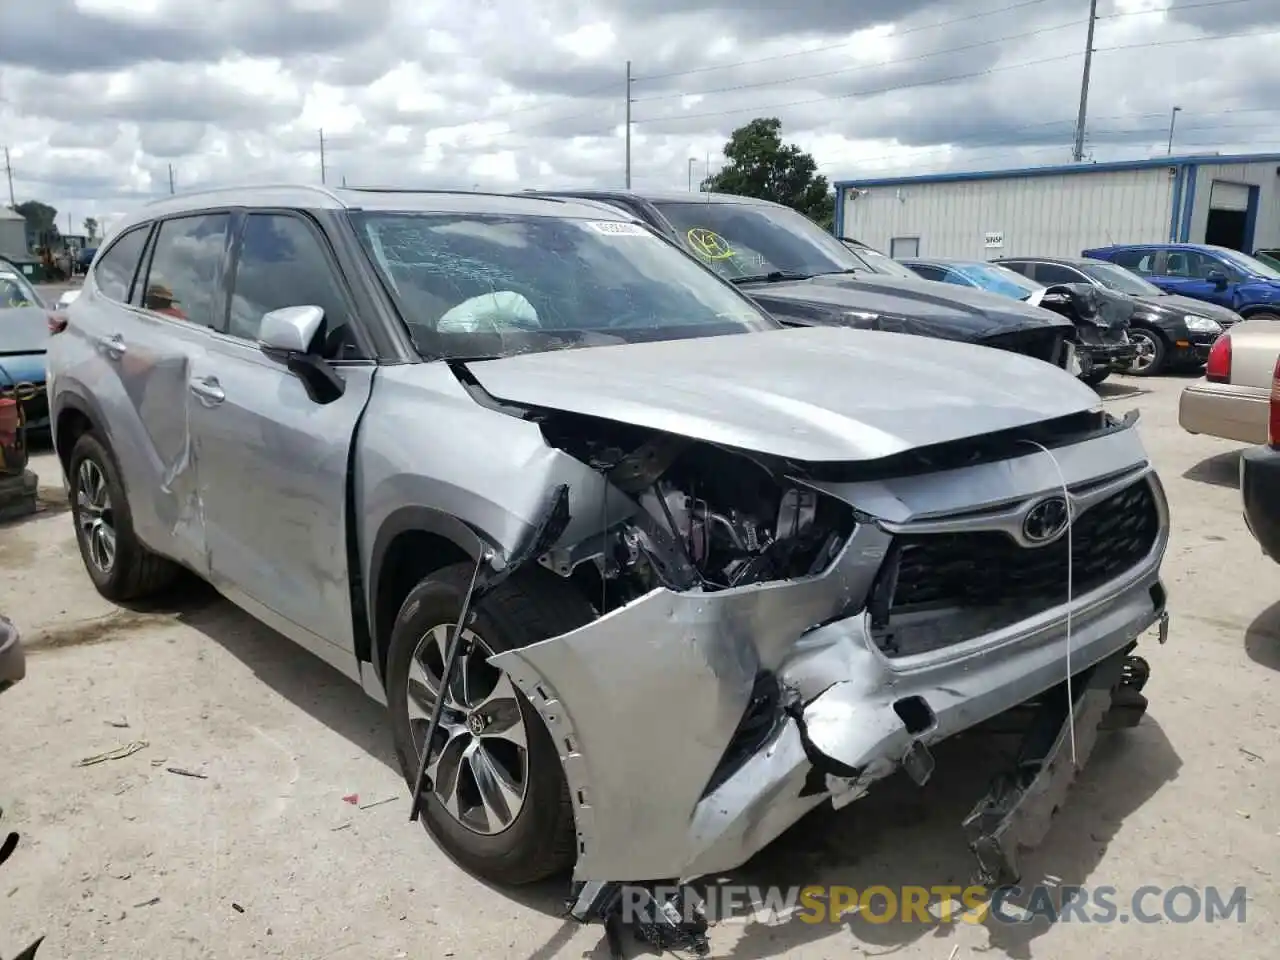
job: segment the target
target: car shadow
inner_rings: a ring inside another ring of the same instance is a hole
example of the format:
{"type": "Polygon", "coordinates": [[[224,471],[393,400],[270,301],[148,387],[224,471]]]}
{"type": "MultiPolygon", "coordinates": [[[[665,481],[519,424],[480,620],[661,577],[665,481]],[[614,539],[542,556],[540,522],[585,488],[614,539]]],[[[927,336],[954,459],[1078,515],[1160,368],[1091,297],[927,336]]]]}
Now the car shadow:
{"type": "MultiPolygon", "coordinates": [[[[381,762],[398,777],[403,776],[393,746],[386,709],[367,696],[357,684],[336,669],[224,599],[209,584],[185,573],[180,584],[161,601],[127,605],[137,612],[166,612],[176,615],[178,621],[211,639],[243,664],[274,691],[369,756],[381,762]]],[[[498,886],[476,878],[498,894],[546,915],[562,915],[569,886],[568,875],[518,888],[498,886]]]]}
{"type": "Polygon", "coordinates": [[[1108,379],[1094,387],[1095,392],[1104,400],[1115,399],[1130,399],[1150,393],[1150,388],[1139,385],[1140,381],[1125,380],[1117,381],[1108,379]]]}
{"type": "Polygon", "coordinates": [[[1183,478],[1212,485],[1237,489],[1239,485],[1239,463],[1242,450],[1236,449],[1208,457],[1189,468],[1182,474],[1183,478]]]}
{"type": "MultiPolygon", "coordinates": [[[[975,863],[959,824],[986,790],[993,775],[1011,760],[1016,742],[1013,738],[984,736],[975,732],[948,740],[936,750],[937,767],[927,786],[920,788],[900,774],[874,788],[868,796],[840,812],[816,811],[733,875],[731,882],[769,886],[843,885],[861,891],[878,885],[900,893],[903,887],[968,886],[974,882],[975,863]]],[[[1103,734],[1041,847],[1022,857],[1024,889],[1052,878],[1054,886],[1083,885],[1100,863],[1120,825],[1178,773],[1181,762],[1157,721],[1148,716],[1137,729],[1103,734]]],[[[726,955],[734,960],[761,960],[847,931],[865,954],[888,953],[928,936],[943,939],[953,935],[958,923],[935,919],[927,923],[865,918],[857,912],[836,923],[768,923],[744,916],[741,937],[726,955]]],[[[1048,922],[1011,925],[986,917],[991,946],[1013,957],[1030,958],[1032,942],[1051,928],[1048,922]]]]}
{"type": "MultiPolygon", "coordinates": [[[[820,808],[723,880],[765,888],[773,886],[846,885],[860,890],[873,885],[901,886],[969,885],[975,865],[959,823],[988,788],[991,778],[1009,764],[1018,743],[1015,738],[972,731],[947,740],[935,750],[936,770],[923,788],[899,774],[875,786],[867,796],[839,812],[820,808]]],[[[166,604],[178,620],[210,638],[291,703],[400,775],[384,710],[341,673],[220,597],[210,586],[192,579],[166,604]]],[[[1118,826],[1177,773],[1180,762],[1156,721],[1148,716],[1136,730],[1104,734],[1042,847],[1024,858],[1024,879],[1031,884],[1050,872],[1060,884],[1082,884],[1097,866],[1118,826]]],[[[928,936],[947,937],[955,924],[872,923],[854,916],[837,924],[765,923],[745,916],[724,922],[741,924],[741,934],[727,956],[737,960],[763,960],[803,944],[823,940],[844,928],[866,945],[896,946],[928,936]]],[[[566,875],[521,888],[485,884],[503,897],[549,916],[564,916],[570,878],[566,875]]],[[[1030,956],[1030,942],[1044,931],[1034,925],[1007,927],[988,919],[992,940],[1014,957],[1030,956]]],[[[569,920],[526,959],[543,960],[561,954],[580,926],[569,920]]],[[[602,927],[600,944],[584,956],[609,957],[602,927]]],[[[646,949],[636,944],[628,951],[637,956],[646,949]]]]}
{"type": "Polygon", "coordinates": [[[1276,671],[1280,671],[1280,602],[1276,602],[1258,615],[1246,630],[1245,639],[1245,650],[1250,659],[1260,665],[1276,671]]]}

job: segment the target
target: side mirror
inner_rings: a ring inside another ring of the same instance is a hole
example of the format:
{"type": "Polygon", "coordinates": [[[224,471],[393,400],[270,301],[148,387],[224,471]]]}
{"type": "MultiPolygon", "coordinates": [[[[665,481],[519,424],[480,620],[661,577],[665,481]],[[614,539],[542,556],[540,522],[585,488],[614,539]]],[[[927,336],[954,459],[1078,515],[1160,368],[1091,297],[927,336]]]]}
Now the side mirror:
{"type": "Polygon", "coordinates": [[[1208,272],[1206,278],[1217,290],[1225,289],[1228,284],[1228,279],[1226,274],[1220,270],[1215,269],[1208,272]]]}
{"type": "Polygon", "coordinates": [[[258,343],[261,351],[282,359],[290,372],[300,379],[311,401],[321,404],[331,403],[341,397],[345,390],[345,383],[330,364],[317,352],[312,352],[312,347],[323,326],[325,317],[323,308],[313,305],[302,305],[278,309],[264,314],[260,327],[258,343]]]}
{"type": "Polygon", "coordinates": [[[57,300],[56,309],[63,310],[68,307],[79,298],[81,290],[67,290],[62,293],[57,300]]]}
{"type": "Polygon", "coordinates": [[[300,305],[270,311],[263,315],[259,332],[259,344],[262,349],[290,354],[307,354],[324,321],[324,309],[313,305],[300,305]]]}

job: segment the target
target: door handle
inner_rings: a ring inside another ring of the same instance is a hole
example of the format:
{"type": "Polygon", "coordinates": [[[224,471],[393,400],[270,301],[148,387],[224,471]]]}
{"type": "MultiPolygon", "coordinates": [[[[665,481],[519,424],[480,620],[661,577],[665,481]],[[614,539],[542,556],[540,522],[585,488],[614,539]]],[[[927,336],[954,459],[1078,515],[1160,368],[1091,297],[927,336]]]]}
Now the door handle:
{"type": "Polygon", "coordinates": [[[199,398],[207,406],[212,406],[222,403],[225,399],[225,393],[220,386],[216,377],[206,377],[191,382],[190,387],[191,392],[199,398]]]}
{"type": "Polygon", "coordinates": [[[112,335],[99,337],[97,343],[108,355],[113,360],[119,359],[126,353],[127,348],[121,335],[117,333],[112,335]]]}

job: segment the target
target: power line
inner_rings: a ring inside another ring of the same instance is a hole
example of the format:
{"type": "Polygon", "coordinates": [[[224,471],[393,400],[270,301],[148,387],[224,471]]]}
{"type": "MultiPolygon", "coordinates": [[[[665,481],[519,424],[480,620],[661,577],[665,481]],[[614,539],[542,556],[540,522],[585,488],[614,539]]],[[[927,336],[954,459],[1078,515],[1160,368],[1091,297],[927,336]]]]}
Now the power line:
{"type": "MultiPolygon", "coordinates": [[[[985,76],[997,73],[1081,57],[1081,53],[1069,53],[1012,64],[1001,65],[967,73],[950,75],[916,82],[855,91],[835,95],[809,98],[773,104],[694,113],[680,113],[648,118],[633,119],[633,124],[682,121],[753,112],[760,116],[781,108],[844,100],[861,96],[871,96],[985,76]]],[[[1249,31],[1212,37],[1201,37],[1120,45],[1095,48],[1096,53],[1170,46],[1194,42],[1198,43],[1279,34],[1280,28],[1264,31],[1249,31]]]]}
{"type": "Polygon", "coordinates": [[[967,51],[1005,42],[1027,38],[1088,23],[1085,18],[1072,21],[1023,33],[988,39],[959,46],[946,48],[906,58],[895,59],[892,63],[860,64],[856,66],[791,77],[781,80],[761,81],[705,90],[658,95],[636,98],[635,103],[680,99],[690,96],[701,96],[752,89],[826,78],[861,71],[888,68],[954,53],[967,51]]]}
{"type": "Polygon", "coordinates": [[[1105,20],[1137,16],[1172,13],[1184,10],[1221,7],[1249,2],[1249,4],[1257,0],[1205,0],[1205,2],[1197,2],[1180,4],[1163,8],[1135,11],[1122,11],[1110,14],[1097,16],[1099,20],[1105,20]]]}
{"type": "MultiPolygon", "coordinates": [[[[633,78],[635,82],[648,82],[672,77],[685,76],[811,55],[845,48],[858,41],[846,40],[838,43],[780,54],[715,65],[637,77],[633,78]]],[[[1021,0],[1005,6],[938,22],[895,31],[893,38],[945,27],[1044,3],[1049,0],[1021,0]]]]}

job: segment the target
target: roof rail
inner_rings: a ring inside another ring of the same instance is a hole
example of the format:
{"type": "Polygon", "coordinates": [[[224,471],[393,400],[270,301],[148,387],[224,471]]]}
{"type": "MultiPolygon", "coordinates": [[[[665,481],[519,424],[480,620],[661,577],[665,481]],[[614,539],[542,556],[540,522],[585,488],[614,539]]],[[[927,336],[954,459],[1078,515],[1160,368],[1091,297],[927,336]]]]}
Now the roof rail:
{"type": "MultiPolygon", "coordinates": [[[[520,195],[501,191],[430,188],[382,187],[376,186],[348,186],[343,188],[350,192],[357,192],[383,194],[399,194],[468,195],[487,196],[507,198],[520,195]]],[[[567,202],[560,198],[544,198],[554,199],[560,202],[567,202]]],[[[521,192],[534,192],[528,189],[521,192]]]]}
{"type": "Polygon", "coordinates": [[[240,190],[273,190],[288,189],[312,191],[326,197],[338,204],[345,205],[340,197],[327,186],[293,182],[283,182],[279,183],[234,183],[221,186],[212,186],[159,197],[147,202],[144,206],[150,207],[181,198],[194,197],[240,190]]]}

